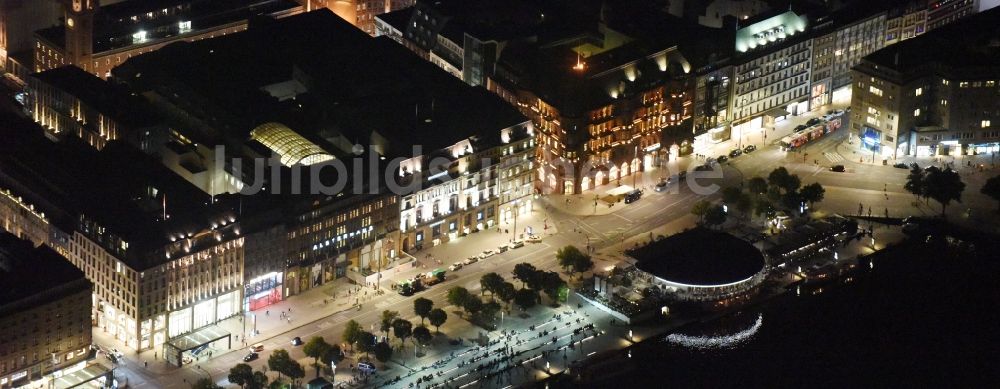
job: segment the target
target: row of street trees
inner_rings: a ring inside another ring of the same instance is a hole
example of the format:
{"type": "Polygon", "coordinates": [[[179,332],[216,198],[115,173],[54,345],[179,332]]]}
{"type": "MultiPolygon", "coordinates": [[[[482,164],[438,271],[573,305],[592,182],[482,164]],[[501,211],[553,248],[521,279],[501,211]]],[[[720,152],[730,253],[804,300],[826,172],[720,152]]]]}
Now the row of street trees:
{"type": "MultiPolygon", "coordinates": [[[[810,207],[824,199],[825,190],[820,183],[813,183],[802,186],[801,180],[797,175],[789,173],[785,167],[778,167],[771,172],[766,179],[761,177],[754,177],[747,181],[745,186],[723,188],[722,193],[723,204],[737,211],[748,220],[755,216],[773,217],[776,211],[776,204],[787,209],[796,209],[804,202],[809,203],[810,207]]],[[[720,226],[726,221],[728,214],[722,204],[714,204],[706,200],[702,200],[695,203],[692,208],[691,213],[699,217],[699,223],[711,227],[720,226]]]]}
{"type": "Polygon", "coordinates": [[[557,251],[556,258],[559,264],[571,277],[576,273],[584,273],[590,270],[595,266],[590,256],[582,252],[575,246],[569,244],[557,251]]]}
{"type": "Polygon", "coordinates": [[[941,206],[941,217],[945,215],[946,207],[953,201],[961,202],[961,197],[966,185],[962,181],[958,173],[950,169],[943,169],[933,166],[922,169],[917,163],[910,164],[910,169],[904,189],[913,194],[919,199],[924,199],[925,203],[930,199],[937,201],[941,206]]]}
{"type": "MultiPolygon", "coordinates": [[[[261,389],[271,387],[283,387],[282,380],[286,376],[292,380],[291,386],[295,387],[299,385],[299,380],[305,377],[305,371],[303,366],[290,357],[287,351],[283,349],[275,349],[267,360],[267,368],[278,373],[279,377],[269,384],[267,375],[261,371],[253,371],[252,367],[245,363],[241,363],[231,368],[227,377],[230,382],[245,389],[261,389]]],[[[339,361],[342,356],[336,346],[327,345],[321,337],[314,337],[306,346],[306,354],[313,357],[317,360],[322,359],[327,364],[335,361],[339,361]],[[312,356],[309,351],[313,351],[312,356]]],[[[209,389],[220,388],[208,379],[203,379],[195,383],[194,387],[200,389],[209,389]]],[[[319,376],[319,363],[313,362],[317,369],[317,376],[319,376]]]]}

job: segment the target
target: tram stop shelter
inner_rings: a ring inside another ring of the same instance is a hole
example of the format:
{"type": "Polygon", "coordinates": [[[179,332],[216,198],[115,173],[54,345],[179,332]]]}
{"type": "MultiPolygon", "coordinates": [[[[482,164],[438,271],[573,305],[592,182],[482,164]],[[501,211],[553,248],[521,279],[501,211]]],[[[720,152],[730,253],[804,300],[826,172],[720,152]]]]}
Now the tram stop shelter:
{"type": "Polygon", "coordinates": [[[192,359],[200,357],[201,352],[208,348],[213,343],[225,339],[227,343],[226,350],[231,349],[232,345],[232,338],[230,333],[215,325],[209,325],[193,332],[176,337],[170,340],[164,344],[164,356],[168,363],[178,367],[182,366],[185,360],[185,353],[189,353],[192,359]]]}

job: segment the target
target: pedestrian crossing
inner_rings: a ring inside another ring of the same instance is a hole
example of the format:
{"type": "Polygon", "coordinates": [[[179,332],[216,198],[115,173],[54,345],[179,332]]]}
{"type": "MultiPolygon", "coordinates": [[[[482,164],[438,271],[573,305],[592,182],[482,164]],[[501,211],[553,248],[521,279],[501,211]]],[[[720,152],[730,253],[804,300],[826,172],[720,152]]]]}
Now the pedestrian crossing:
{"type": "Polygon", "coordinates": [[[839,153],[833,152],[825,152],[824,155],[830,162],[841,162],[845,160],[839,153]]]}

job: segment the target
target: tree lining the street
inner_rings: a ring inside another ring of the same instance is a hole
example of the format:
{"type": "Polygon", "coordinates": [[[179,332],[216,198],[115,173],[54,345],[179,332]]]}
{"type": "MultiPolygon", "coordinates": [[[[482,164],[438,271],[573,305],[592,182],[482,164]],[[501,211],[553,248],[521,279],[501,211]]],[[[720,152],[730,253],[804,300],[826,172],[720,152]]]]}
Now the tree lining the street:
{"type": "Polygon", "coordinates": [[[303,351],[306,356],[313,358],[313,364],[316,369],[316,376],[319,377],[321,365],[319,363],[319,359],[329,351],[332,346],[325,341],[323,337],[318,336],[314,336],[307,341],[303,347],[303,351]]]}
{"type": "Polygon", "coordinates": [[[398,318],[393,321],[392,325],[394,334],[397,338],[401,340],[401,345],[405,344],[405,340],[411,336],[413,327],[412,323],[404,319],[398,318]]]}
{"type": "Polygon", "coordinates": [[[283,375],[292,379],[292,384],[295,385],[297,381],[305,376],[304,368],[297,362],[291,358],[286,350],[282,349],[275,349],[269,357],[267,363],[268,368],[279,373],[278,381],[280,381],[283,375]]]}
{"type": "Polygon", "coordinates": [[[931,166],[921,170],[918,164],[913,163],[907,177],[907,181],[904,185],[904,189],[913,194],[919,198],[932,199],[938,202],[941,206],[941,216],[944,217],[946,212],[947,207],[952,201],[961,202],[961,197],[966,185],[961,179],[960,175],[952,169],[942,169],[935,166],[931,166]]]}
{"type": "Polygon", "coordinates": [[[431,334],[428,328],[422,325],[420,325],[413,329],[413,338],[416,343],[425,346],[429,344],[433,336],[431,334]]]}
{"type": "Polygon", "coordinates": [[[466,288],[458,286],[454,286],[448,290],[446,298],[447,302],[451,305],[461,308],[464,306],[465,301],[472,297],[470,292],[466,288]]]}
{"type": "Polygon", "coordinates": [[[388,310],[384,310],[381,315],[380,320],[380,330],[388,337],[390,332],[392,328],[392,323],[395,319],[399,317],[399,313],[396,311],[388,310]]]}
{"type": "Polygon", "coordinates": [[[537,304],[540,297],[539,296],[537,291],[531,289],[523,288],[516,291],[513,301],[517,305],[523,310],[529,309],[537,304]]]}
{"type": "Polygon", "coordinates": [[[358,336],[358,349],[366,354],[367,358],[374,349],[376,344],[377,338],[375,335],[370,332],[366,331],[361,331],[358,336]]]}
{"type": "Polygon", "coordinates": [[[446,322],[448,317],[446,312],[442,309],[438,308],[434,308],[428,315],[429,323],[436,327],[436,332],[440,333],[440,326],[446,322]]]}
{"type": "Polygon", "coordinates": [[[192,385],[192,389],[223,389],[222,387],[214,383],[211,379],[207,378],[201,378],[192,385]]]}
{"type": "Polygon", "coordinates": [[[536,278],[537,270],[531,263],[519,263],[514,266],[512,273],[514,278],[522,282],[522,288],[526,287],[537,290],[537,282],[536,278]]]}
{"type": "Polygon", "coordinates": [[[433,308],[433,301],[422,297],[420,297],[414,300],[414,313],[421,317],[421,325],[423,323],[429,313],[433,308]]]}
{"type": "Polygon", "coordinates": [[[496,292],[502,285],[504,281],[503,277],[498,274],[494,272],[490,272],[482,275],[480,279],[480,282],[482,293],[489,292],[491,293],[491,299],[495,298],[496,292]]]}
{"type": "Polygon", "coordinates": [[[253,370],[251,366],[245,363],[240,363],[231,368],[227,377],[230,382],[244,388],[252,382],[253,378],[253,370]]]}
{"type": "Polygon", "coordinates": [[[576,273],[583,273],[593,268],[593,262],[590,256],[582,252],[576,246],[568,245],[557,250],[556,257],[560,266],[571,276],[576,273]]]}
{"type": "Polygon", "coordinates": [[[351,346],[353,351],[354,345],[358,341],[358,336],[363,329],[359,323],[352,319],[345,324],[345,328],[342,334],[342,340],[351,346]]]}
{"type": "Polygon", "coordinates": [[[501,287],[497,290],[497,294],[501,301],[502,301],[506,304],[508,309],[510,308],[511,301],[513,301],[516,290],[515,286],[510,282],[504,282],[501,287]]]}
{"type": "Polygon", "coordinates": [[[388,343],[384,342],[378,342],[374,347],[372,352],[377,360],[383,363],[387,362],[391,359],[393,352],[392,347],[388,343]]]}
{"type": "Polygon", "coordinates": [[[998,202],[998,212],[1000,212],[1000,175],[997,175],[988,179],[983,186],[980,191],[983,194],[989,197],[998,202]]]}

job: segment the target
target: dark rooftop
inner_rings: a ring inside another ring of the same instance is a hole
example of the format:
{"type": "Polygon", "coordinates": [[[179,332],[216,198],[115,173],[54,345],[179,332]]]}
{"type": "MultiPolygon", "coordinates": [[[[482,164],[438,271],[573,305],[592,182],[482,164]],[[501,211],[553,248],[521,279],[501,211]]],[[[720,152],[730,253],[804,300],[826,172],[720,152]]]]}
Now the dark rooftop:
{"type": "MultiPolygon", "coordinates": [[[[1,114],[0,138],[5,139],[0,145],[0,186],[12,190],[45,213],[54,225],[66,232],[78,230],[82,219],[90,220],[128,243],[128,249],[124,254],[113,239],[98,239],[110,253],[114,253],[134,269],[141,270],[158,265],[165,260],[162,251],[178,234],[204,230],[214,221],[233,214],[218,204],[211,205],[209,196],[147,155],[119,141],[112,141],[99,152],[74,137],[68,137],[56,143],[45,137],[41,128],[31,121],[9,114],[1,114]],[[165,212],[169,219],[162,220],[165,212]]],[[[196,251],[201,241],[196,239],[191,251],[196,251]]],[[[231,233],[230,229],[220,229],[220,233],[231,233]]]]}
{"type": "Polygon", "coordinates": [[[408,7],[386,13],[380,14],[374,17],[383,21],[401,32],[405,32],[407,28],[407,25],[411,18],[414,12],[414,7],[408,7]]]}
{"type": "Polygon", "coordinates": [[[386,37],[372,38],[327,10],[323,9],[280,19],[254,21],[248,31],[214,39],[172,44],[160,50],[132,58],[113,71],[114,77],[143,92],[153,90],[161,94],[186,93],[181,99],[207,102],[196,109],[207,111],[206,116],[224,116],[232,118],[223,126],[229,139],[246,140],[251,129],[262,123],[275,121],[283,124],[332,153],[337,139],[364,144],[379,136],[386,138],[390,144],[386,156],[413,156],[409,146],[419,144],[432,151],[453,144],[459,140],[474,136],[487,143],[497,143],[501,129],[528,121],[512,107],[484,89],[471,87],[386,37]],[[295,98],[279,102],[260,88],[295,79],[307,90],[295,98]]]}
{"type": "Polygon", "coordinates": [[[903,41],[870,54],[865,60],[879,66],[905,73],[926,69],[925,65],[934,65],[952,68],[972,68],[993,69],[994,75],[1000,60],[1000,7],[970,16],[931,31],[915,38],[903,41]]]}
{"type": "Polygon", "coordinates": [[[733,283],[749,278],[763,269],[765,264],[763,255],[754,246],[727,233],[715,231],[699,227],[679,233],[628,252],[637,262],[636,267],[667,281],[692,285],[717,285],[733,283]]]}
{"type": "Polygon", "coordinates": [[[84,273],[69,262],[66,258],[47,246],[35,247],[32,242],[20,239],[0,229],[0,286],[0,316],[38,305],[56,296],[37,296],[47,291],[59,289],[68,286],[72,287],[69,293],[78,291],[89,286],[84,273]],[[39,297],[45,301],[38,301],[39,297]]]}
{"type": "MultiPolygon", "coordinates": [[[[146,32],[146,39],[143,43],[185,34],[189,31],[200,31],[252,18],[257,15],[286,12],[301,6],[293,0],[129,0],[100,7],[94,19],[93,53],[100,53],[133,45],[133,34],[142,31],[146,32]],[[180,30],[179,22],[190,22],[190,30],[180,30]]],[[[65,34],[65,27],[61,25],[38,30],[37,34],[56,45],[64,46],[65,34]]]]}
{"type": "Polygon", "coordinates": [[[142,98],[133,95],[128,91],[95,76],[75,66],[65,66],[58,68],[34,74],[30,76],[80,99],[83,103],[106,115],[110,116],[121,124],[136,127],[151,125],[156,123],[155,117],[147,104],[142,98]]]}

